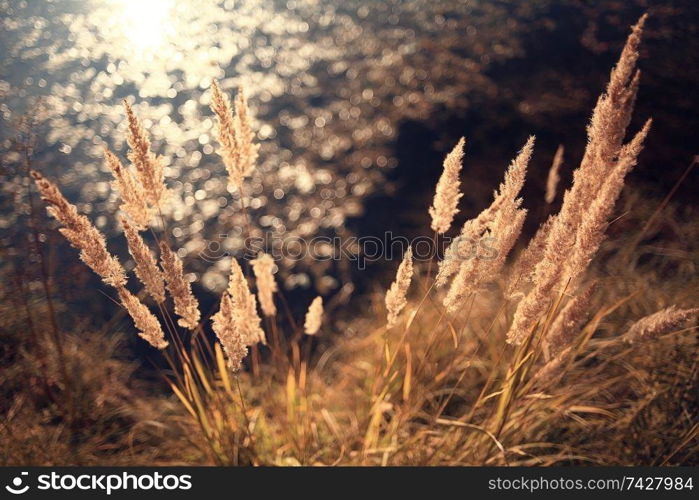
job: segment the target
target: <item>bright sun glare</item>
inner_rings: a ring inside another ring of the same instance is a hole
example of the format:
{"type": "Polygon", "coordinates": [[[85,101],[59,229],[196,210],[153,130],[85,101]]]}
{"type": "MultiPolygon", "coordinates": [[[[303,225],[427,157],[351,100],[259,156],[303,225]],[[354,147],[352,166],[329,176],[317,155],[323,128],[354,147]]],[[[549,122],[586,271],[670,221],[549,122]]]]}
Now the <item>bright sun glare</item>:
{"type": "Polygon", "coordinates": [[[151,52],[160,47],[167,39],[172,30],[172,21],[171,17],[174,0],[117,0],[114,7],[117,15],[123,19],[123,33],[135,49],[151,52]]]}

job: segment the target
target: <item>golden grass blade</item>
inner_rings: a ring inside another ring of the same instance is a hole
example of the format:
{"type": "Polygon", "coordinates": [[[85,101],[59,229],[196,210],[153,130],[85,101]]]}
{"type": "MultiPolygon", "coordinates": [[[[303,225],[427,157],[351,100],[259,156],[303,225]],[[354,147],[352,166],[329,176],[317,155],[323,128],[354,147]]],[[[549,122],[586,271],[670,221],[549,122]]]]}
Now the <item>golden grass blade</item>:
{"type": "Polygon", "coordinates": [[[412,356],[411,352],[410,343],[406,343],[404,347],[406,360],[405,372],[404,373],[403,386],[402,397],[404,402],[409,401],[410,397],[412,378],[412,356]]]}

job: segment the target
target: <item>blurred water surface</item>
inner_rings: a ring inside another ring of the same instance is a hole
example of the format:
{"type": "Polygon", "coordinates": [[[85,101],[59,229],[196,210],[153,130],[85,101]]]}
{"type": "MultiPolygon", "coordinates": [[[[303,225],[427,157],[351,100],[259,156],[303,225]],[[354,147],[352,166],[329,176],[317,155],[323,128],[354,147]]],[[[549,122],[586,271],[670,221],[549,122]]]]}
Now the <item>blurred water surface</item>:
{"type": "MultiPolygon", "coordinates": [[[[474,6],[474,2],[337,2],[312,0],[207,2],[164,0],[103,0],[48,2],[2,2],[4,57],[1,64],[3,140],[11,138],[13,120],[25,113],[36,115],[39,140],[35,163],[107,232],[114,232],[115,197],[109,186],[109,175],[101,161],[104,146],[125,157],[125,129],[121,99],[130,99],[152,135],[155,150],[166,158],[168,186],[173,190],[170,231],[184,254],[197,254],[209,240],[221,240],[222,249],[235,251],[241,243],[242,214],[235,193],[227,193],[223,166],[215,152],[208,89],[214,77],[229,91],[245,84],[262,146],[259,167],[250,183],[251,204],[260,228],[281,237],[344,233],[345,218],[361,214],[363,198],[380,186],[384,171],[396,165],[390,146],[402,117],[424,118],[432,106],[465,98],[465,88],[489,85],[481,75],[483,66],[518,53],[516,38],[506,31],[516,28],[513,20],[505,26],[475,26],[469,14],[476,8],[476,20],[508,18],[502,7],[474,6]],[[493,30],[486,38],[478,30],[493,30]]],[[[219,289],[225,284],[225,263],[215,266],[200,265],[196,276],[206,288],[219,289]]],[[[316,266],[316,286],[327,289],[336,286],[335,280],[316,266]]],[[[287,274],[288,285],[305,284],[310,280],[304,272],[287,274]]],[[[4,185],[5,193],[16,192],[16,187],[4,185]]]]}
{"type": "MultiPolygon", "coordinates": [[[[226,286],[227,260],[199,258],[212,240],[231,253],[241,248],[244,221],[237,192],[227,193],[224,167],[215,152],[214,123],[208,106],[210,79],[217,78],[228,92],[245,85],[262,149],[258,168],[249,183],[250,204],[257,234],[267,233],[279,238],[348,235],[348,220],[394,220],[394,208],[410,212],[412,198],[422,213],[444,153],[462,133],[468,136],[473,163],[465,186],[467,207],[489,194],[510,158],[529,133],[541,134],[543,151],[532,168],[544,170],[556,145],[578,137],[568,150],[580,152],[585,118],[631,25],[647,2],[600,2],[595,6],[573,1],[524,2],[393,0],[232,0],[220,1],[162,0],[0,1],[2,16],[0,75],[0,141],[7,152],[20,117],[30,115],[36,120],[34,166],[59,183],[64,192],[108,234],[115,252],[125,255],[115,220],[117,202],[101,157],[106,146],[126,160],[125,127],[121,99],[129,99],[151,133],[155,151],[165,158],[167,182],[173,193],[167,231],[188,262],[192,280],[212,292],[226,286]],[[367,205],[375,212],[362,216],[367,205]]],[[[331,292],[350,279],[348,268],[336,262],[316,263],[279,261],[285,285],[331,292]]],[[[11,167],[1,189],[4,200],[13,200],[0,219],[3,246],[10,247],[27,209],[22,196],[28,180],[11,167]]],[[[674,32],[668,26],[682,17],[684,7],[658,6],[656,41],[674,32]]],[[[5,153],[5,164],[19,163],[19,156],[5,153]]],[[[692,109],[695,103],[673,100],[680,109],[692,109]]]]}

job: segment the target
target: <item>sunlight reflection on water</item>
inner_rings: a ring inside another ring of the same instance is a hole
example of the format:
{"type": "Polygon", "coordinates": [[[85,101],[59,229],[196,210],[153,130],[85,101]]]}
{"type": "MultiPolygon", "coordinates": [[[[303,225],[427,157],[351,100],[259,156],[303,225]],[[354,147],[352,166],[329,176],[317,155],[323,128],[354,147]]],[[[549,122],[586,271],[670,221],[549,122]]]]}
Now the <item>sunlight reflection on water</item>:
{"type": "MultiPolygon", "coordinates": [[[[216,154],[208,88],[215,77],[229,93],[244,83],[262,147],[258,167],[248,187],[258,232],[270,232],[279,237],[346,234],[345,219],[361,214],[363,199],[382,185],[385,170],[397,165],[391,146],[400,119],[426,117],[436,105],[467,106],[465,89],[494,90],[482,71],[494,61],[511,57],[519,52],[513,21],[497,24],[494,19],[508,19],[502,7],[478,2],[386,2],[310,0],[227,0],[222,2],[106,0],[88,2],[18,3],[0,0],[2,10],[11,14],[4,21],[3,45],[9,49],[0,67],[1,114],[6,125],[0,137],[7,142],[13,121],[30,106],[39,117],[37,162],[102,229],[114,235],[116,197],[109,187],[110,177],[100,158],[106,145],[126,161],[125,128],[120,100],[128,98],[152,135],[154,150],[165,157],[167,182],[174,194],[168,214],[171,234],[189,257],[194,277],[209,289],[220,290],[226,281],[226,263],[212,266],[195,256],[213,239],[228,251],[238,251],[243,218],[235,193],[227,192],[223,165],[216,154]],[[489,32],[486,44],[478,32],[489,32]]],[[[327,292],[346,278],[337,268],[286,261],[278,263],[288,286],[313,284],[327,292]]]]}
{"type": "Polygon", "coordinates": [[[171,39],[177,36],[177,28],[175,24],[175,20],[172,15],[176,3],[172,0],[151,0],[147,1],[137,0],[113,0],[110,4],[110,10],[115,14],[117,26],[121,28],[124,35],[133,48],[134,56],[145,53],[151,55],[162,48],[171,39]]]}

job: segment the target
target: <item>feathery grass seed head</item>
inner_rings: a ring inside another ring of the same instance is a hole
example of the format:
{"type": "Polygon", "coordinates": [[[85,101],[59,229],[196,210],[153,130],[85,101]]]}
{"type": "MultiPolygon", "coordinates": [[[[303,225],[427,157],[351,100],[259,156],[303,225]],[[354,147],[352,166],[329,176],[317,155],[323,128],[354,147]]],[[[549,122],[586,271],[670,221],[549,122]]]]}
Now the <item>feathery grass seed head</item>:
{"type": "Polygon", "coordinates": [[[559,170],[563,162],[564,146],[560,143],[556,151],[548,174],[546,188],[545,200],[547,204],[551,204],[554,200],[556,195],[556,190],[560,179],[559,170]]]}
{"type": "Polygon", "coordinates": [[[127,118],[127,141],[131,150],[127,156],[135,167],[136,177],[140,183],[145,198],[150,207],[155,208],[161,207],[167,193],[164,180],[164,168],[162,160],[151,151],[151,144],[147,133],[127,100],[123,101],[127,118]]]}
{"type": "Polygon", "coordinates": [[[146,243],[136,230],[129,223],[125,218],[121,220],[130,253],[136,263],[135,272],[136,275],[144,286],[149,295],[158,303],[164,302],[165,296],[164,279],[162,273],[158,267],[156,261],[146,243]]]}
{"type": "Polygon", "coordinates": [[[310,305],[305,318],[304,328],[307,335],[314,335],[318,333],[322,324],[323,316],[323,304],[322,297],[317,296],[310,305]]]}
{"type": "Polygon", "coordinates": [[[236,259],[232,257],[231,262],[231,270],[227,292],[232,301],[232,308],[237,327],[243,337],[246,345],[254,345],[258,343],[266,344],[265,334],[261,326],[261,319],[257,310],[257,303],[255,297],[251,292],[242,269],[236,259]]]}
{"type": "Polygon", "coordinates": [[[542,342],[542,348],[548,359],[555,357],[566,348],[570,346],[575,339],[575,334],[589,313],[589,308],[592,296],[597,287],[594,281],[586,287],[581,293],[570,299],[560,311],[546,333],[542,342]]]}
{"type": "Polygon", "coordinates": [[[183,327],[193,330],[197,328],[200,320],[199,303],[192,293],[191,286],[189,282],[185,279],[182,262],[178,256],[170,250],[169,246],[163,241],[160,244],[160,250],[161,264],[169,292],[173,299],[176,313],[179,317],[178,324],[183,327]]]}
{"type": "Polygon", "coordinates": [[[248,351],[244,337],[238,326],[234,315],[232,299],[228,293],[224,292],[221,299],[220,310],[212,316],[212,328],[220,342],[227,357],[229,367],[235,372],[239,371],[242,365],[242,361],[246,356],[248,351]]]}
{"type": "Polygon", "coordinates": [[[112,173],[114,177],[113,187],[119,192],[122,202],[120,207],[130,218],[135,229],[139,231],[145,230],[148,226],[151,216],[151,212],[146,202],[145,194],[142,186],[134,177],[130,170],[124,167],[118,158],[110,151],[105,148],[105,162],[112,173]]]}
{"type": "Polygon", "coordinates": [[[573,172],[573,186],[564,193],[561,211],[552,219],[540,257],[529,255],[530,260],[538,261],[531,274],[533,287],[519,303],[507,336],[508,343],[519,344],[544,315],[556,290],[562,288],[565,283],[582,275],[599,248],[610,215],[623,185],[625,176],[634,165],[650,123],[648,122],[629,144],[623,146],[623,141],[632,113],[640,75],[635,69],[641,32],[646,16],[643,16],[637,25],[633,28],[616,66],[612,71],[607,89],[597,101],[588,129],[588,142],[580,166],[573,172]]]}
{"type": "Polygon", "coordinates": [[[243,88],[239,89],[236,99],[235,111],[232,107],[230,100],[226,94],[222,92],[217,82],[213,79],[211,87],[211,109],[216,114],[218,121],[217,135],[220,147],[217,151],[223,160],[229,175],[229,184],[238,189],[242,187],[244,178],[252,174],[258,154],[259,146],[253,142],[255,134],[252,130],[247,103],[243,88]]]}
{"type": "Polygon", "coordinates": [[[407,303],[406,297],[413,275],[413,267],[412,248],[409,246],[398,269],[395,280],[391,285],[385,296],[385,302],[387,310],[387,327],[390,328],[395,325],[401,312],[407,303]]]}
{"type": "Polygon", "coordinates": [[[668,333],[674,329],[686,323],[691,319],[699,316],[699,308],[687,309],[677,309],[674,305],[635,321],[623,336],[623,340],[630,344],[668,333]]]}
{"type": "Polygon", "coordinates": [[[465,139],[462,137],[452,151],[446,156],[443,166],[443,172],[437,184],[433,204],[429,209],[429,213],[432,219],[431,228],[436,232],[440,234],[446,233],[451,226],[454,216],[458,211],[458,205],[459,199],[463,196],[459,189],[460,182],[459,177],[462,166],[463,152],[465,139]]]}
{"type": "Polygon", "coordinates": [[[273,295],[277,290],[277,285],[275,281],[273,272],[275,264],[273,259],[269,254],[261,253],[257,258],[250,261],[255,275],[259,301],[263,312],[267,316],[274,316],[276,312],[273,295]]]}
{"type": "Polygon", "coordinates": [[[53,217],[63,226],[59,230],[72,246],[80,250],[80,259],[102,278],[105,283],[117,288],[125,285],[127,280],[125,272],[118,259],[109,253],[106,247],[106,243],[103,234],[95,228],[86,216],[79,214],[76,207],[67,201],[56,186],[36,171],[30,171],[43,200],[48,204],[47,211],[53,217]]]}
{"type": "Polygon", "coordinates": [[[133,320],[139,332],[140,336],[154,347],[158,349],[165,349],[168,345],[164,333],[158,320],[142,302],[125,288],[120,286],[117,290],[122,304],[133,320]]]}

